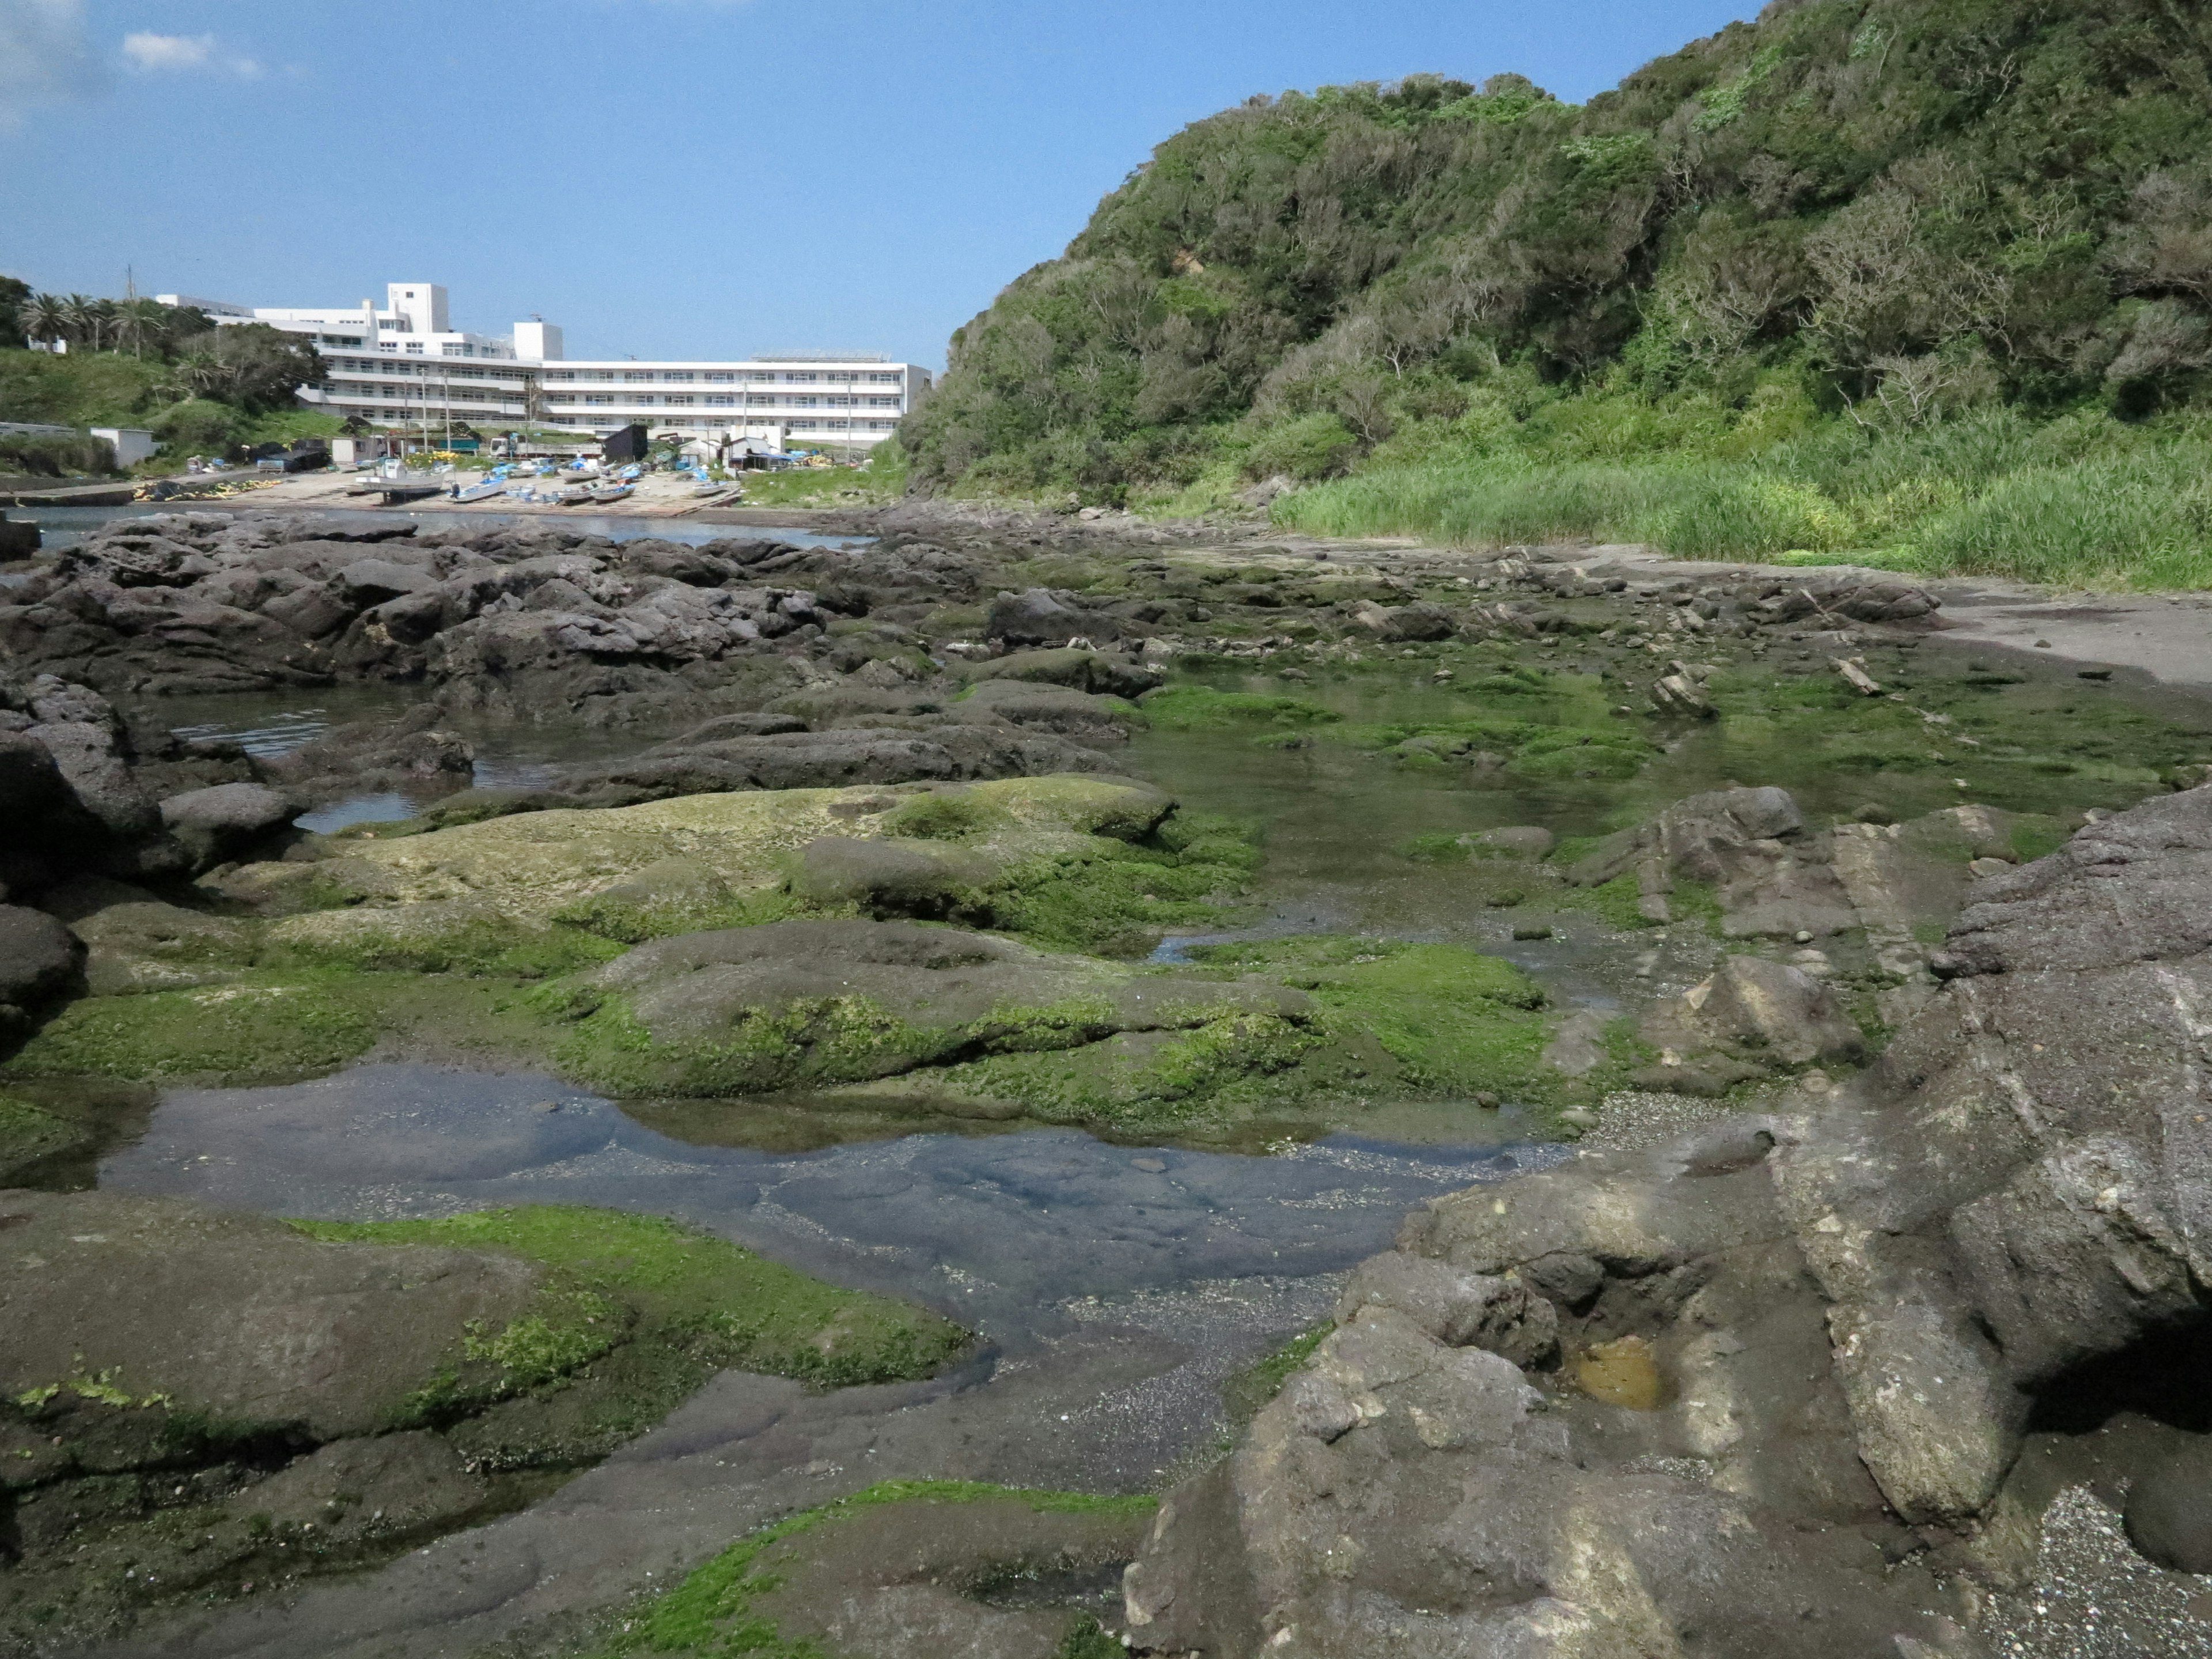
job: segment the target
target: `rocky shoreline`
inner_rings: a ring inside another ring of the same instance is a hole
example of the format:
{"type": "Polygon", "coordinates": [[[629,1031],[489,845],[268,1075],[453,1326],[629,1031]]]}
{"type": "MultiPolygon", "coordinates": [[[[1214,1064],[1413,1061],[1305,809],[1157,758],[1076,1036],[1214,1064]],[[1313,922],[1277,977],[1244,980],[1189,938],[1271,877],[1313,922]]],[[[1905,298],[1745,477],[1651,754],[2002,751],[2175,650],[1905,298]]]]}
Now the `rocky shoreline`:
{"type": "MultiPolygon", "coordinates": [[[[2169,1119],[2190,1083],[2209,738],[2185,711],[2141,708],[2102,665],[2034,665],[1950,641],[1945,595],[1881,573],[1659,568],[1639,549],[1509,549],[1486,556],[913,507],[871,514],[865,546],[604,538],[539,523],[434,530],[206,512],[118,520],[0,594],[0,1179],[67,1189],[161,1085],[310,1078],[370,1056],[547,1070],[623,1100],[806,1098],[810,1111],[910,1127],[1066,1125],[1145,1145],[1272,1146],[1367,1124],[1377,1099],[1586,1142],[1569,1168],[1436,1203],[1346,1291],[1338,1324],[1231,1456],[1170,1498],[1107,1624],[1146,1651],[1255,1652],[1984,1652],[2006,1596],[2035,1583],[2042,1507],[2077,1486],[2054,1415],[2123,1410],[2110,1374],[2195,1337],[2193,1141],[2169,1119]],[[1397,927],[1285,928],[1261,830],[1131,775],[1174,742],[1294,768],[1322,752],[1470,801],[1510,798],[1546,819],[1439,831],[1372,855],[1432,876],[1434,916],[1397,927]],[[163,699],[343,688],[388,695],[390,708],[277,756],[175,735],[163,699]],[[484,732],[540,726],[617,734],[617,756],[554,763],[527,786],[477,783],[484,732]],[[1611,1004],[1560,996],[1540,954],[1565,929],[1598,951],[1611,1004]],[[387,789],[413,816],[311,835],[301,813],[387,789]],[[1529,967],[1469,941],[1528,940],[1529,967]]],[[[472,1235],[316,1233],[133,1198],[11,1191],[6,1243],[25,1266],[3,1311],[32,1337],[6,1361],[10,1621],[45,1605],[82,1636],[210,1584],[238,1595],[277,1557],[348,1567],[516,1502],[634,1436],[721,1366],[830,1385],[927,1375],[965,1340],[936,1315],[799,1279],[748,1288],[747,1346],[678,1336],[707,1304],[672,1305],[572,1242],[611,1225],[596,1211],[472,1235]],[[96,1291],[117,1274],[216,1328],[240,1298],[289,1310],[329,1356],[313,1382],[246,1376],[152,1316],[128,1322],[96,1291]],[[378,1297],[433,1282],[453,1305],[384,1342],[378,1297]],[[356,1497],[419,1486],[428,1509],[356,1497]]],[[[2194,1571],[2187,1502],[2125,1497],[2125,1526],[2163,1570],[2194,1571]]],[[[2136,1405],[2142,1462],[2099,1474],[2110,1494],[2197,1443],[2136,1405]]]]}
{"type": "Polygon", "coordinates": [[[2182,1406],[2206,1331],[2203,1031],[2212,793],[2195,788],[2099,822],[2048,858],[1981,884],[1936,961],[1943,987],[1852,1084],[1721,1122],[1641,1153],[1587,1153],[1570,1168],[1432,1203],[1408,1223],[1397,1249],[1356,1273],[1328,1338],[1228,1462],[1169,1499],[1126,1592],[1137,1650],[1218,1655],[1619,1651],[1983,1654],[1995,1602],[2037,1584],[2039,1536],[2055,1486],[2085,1481],[2119,1508],[2130,1540],[2166,1575],[2138,1604],[2106,1608],[2100,1650],[2192,1652],[2203,1638],[2192,1599],[2212,1563],[2198,1409],[2182,1406]]]}

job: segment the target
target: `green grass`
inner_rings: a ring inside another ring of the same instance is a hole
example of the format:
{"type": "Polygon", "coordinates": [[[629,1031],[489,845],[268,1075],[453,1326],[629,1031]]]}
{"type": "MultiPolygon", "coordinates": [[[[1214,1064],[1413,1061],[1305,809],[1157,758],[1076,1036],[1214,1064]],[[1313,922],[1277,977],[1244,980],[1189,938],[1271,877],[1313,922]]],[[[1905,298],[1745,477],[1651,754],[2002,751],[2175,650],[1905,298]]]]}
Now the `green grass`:
{"type": "Polygon", "coordinates": [[[2098,589],[2212,586],[2212,430],[2188,418],[2134,426],[2094,414],[2039,423],[2008,410],[1984,411],[1928,429],[1869,435],[1836,421],[1763,442],[1754,431],[1741,438],[1745,453],[1727,453],[1729,434],[1749,427],[1748,413],[1712,432],[1682,422],[1638,425],[1642,400],[1592,392],[1579,399],[1593,428],[1612,423],[1638,436],[1595,459],[1587,433],[1530,421],[1499,433],[1437,436],[1417,459],[1380,451],[1360,472],[1279,499],[1273,514],[1282,527],[1328,536],[1407,534],[1449,544],[1485,545],[1574,540],[1648,542],[1680,557],[1854,562],[1933,575],[1981,574],[2098,589]]]}
{"type": "MultiPolygon", "coordinates": [[[[811,1641],[788,1639],[754,1604],[784,1582],[769,1558],[777,1547],[818,1528],[847,1521],[868,1510],[892,1504],[922,1503],[951,1506],[993,1499],[1020,1500],[1039,1512],[1086,1513],[1137,1516],[1152,1513],[1158,1501],[1150,1496],[1112,1497],[1006,1487],[978,1482],[948,1480],[894,1480],[878,1483],[851,1495],[764,1527],[728,1547],[627,1622],[627,1627],[588,1659],[612,1659],[641,1653],[686,1655],[699,1659],[830,1659],[823,1649],[811,1641]]],[[[1072,1644],[1079,1634],[1079,1625],[1068,1634],[1072,1644]]],[[[1084,1649],[1076,1648],[1079,1659],[1090,1659],[1084,1649]]]]}
{"type": "Polygon", "coordinates": [[[143,426],[169,401],[156,389],[172,376],[170,368],[157,360],[107,352],[74,352],[61,356],[24,350],[0,350],[0,420],[19,422],[143,426]]]}
{"type": "Polygon", "coordinates": [[[876,445],[860,467],[841,465],[826,468],[798,467],[778,471],[749,471],[743,474],[746,507],[853,507],[881,505],[904,494],[908,473],[906,458],[895,436],[876,445]]]}

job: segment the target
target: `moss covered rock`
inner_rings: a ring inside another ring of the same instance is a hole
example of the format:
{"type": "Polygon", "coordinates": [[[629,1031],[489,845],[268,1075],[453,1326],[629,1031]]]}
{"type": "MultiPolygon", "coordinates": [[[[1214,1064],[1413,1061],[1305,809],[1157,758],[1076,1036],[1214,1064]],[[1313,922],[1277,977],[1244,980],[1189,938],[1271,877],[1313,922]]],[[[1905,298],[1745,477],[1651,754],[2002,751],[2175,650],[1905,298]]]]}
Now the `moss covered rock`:
{"type": "Polygon", "coordinates": [[[967,1345],[964,1330],[902,1302],[830,1286],[724,1241],[661,1219],[580,1208],[530,1206],[387,1224],[300,1223],[217,1214],[186,1203],[107,1194],[0,1194],[0,1443],[11,1559],[0,1607],[0,1646],[108,1633],[146,1601],[236,1592],[374,1563],[423,1538],[514,1506],[655,1423],[720,1367],[738,1365],[828,1386],[911,1379],[930,1374],[967,1345]]]}
{"type": "Polygon", "coordinates": [[[11,1096],[0,1093],[0,1188],[19,1184],[43,1168],[88,1148],[97,1137],[88,1126],[11,1096]]]}
{"type": "MultiPolygon", "coordinates": [[[[1074,954],[1049,953],[988,934],[896,921],[805,920],[689,934],[643,945],[600,969],[545,988],[537,1000],[549,1012],[577,1022],[561,1058],[572,1073],[617,1092],[721,1096],[904,1080],[900,1092],[936,1093],[945,1070],[982,1056],[1085,1049],[1129,1034],[1200,1030],[1226,1019],[1256,1018],[1295,1025],[1310,1014],[1304,994],[1267,981],[1147,972],[1074,954]]],[[[1006,1115],[1023,1109],[1018,1097],[1006,1102],[1006,1115]]]]}

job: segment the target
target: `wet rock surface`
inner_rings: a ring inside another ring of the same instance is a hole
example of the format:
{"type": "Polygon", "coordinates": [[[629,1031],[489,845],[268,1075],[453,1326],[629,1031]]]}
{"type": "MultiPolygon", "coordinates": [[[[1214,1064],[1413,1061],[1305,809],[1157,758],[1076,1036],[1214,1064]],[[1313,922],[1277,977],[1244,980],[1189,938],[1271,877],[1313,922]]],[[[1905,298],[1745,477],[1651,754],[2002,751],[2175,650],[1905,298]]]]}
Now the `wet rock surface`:
{"type": "MultiPolygon", "coordinates": [[[[959,1550],[903,1498],[779,1558],[775,1626],[860,1651],[1051,1651],[1079,1608],[1158,1651],[1862,1651],[1969,1654],[2038,1583],[2081,1431],[2051,1419],[2195,1317],[2193,1167],[2179,1097],[2202,899],[2189,795],[2077,825],[2190,778],[2212,745],[2185,722],[2126,713],[2115,693],[1943,653],[1936,597],[1881,573],[1651,572],[1636,550],[1508,549],[1481,556],[898,510],[864,547],[607,539],[549,526],[435,532],[203,513],[133,520],[88,538],[0,598],[0,1179],[53,1180],[144,1122],[96,1093],[153,1081],[313,1078],[368,1055],[546,1066],[719,1147],[1079,1122],[1123,1138],[1286,1150],[1332,1127],[1585,1135],[1572,1169],[1440,1201],[1346,1286],[1320,1279],[1314,1238],[1237,1234],[1221,1202],[1129,1197],[1095,1253],[1156,1262],[1178,1313],[1079,1316],[991,1377],[824,1393],[726,1370],[660,1433],[499,1528],[281,1609],[218,1611],[129,1640],[141,1652],[439,1651],[580,1610],[710,1554],[737,1530],[894,1475],[1134,1491],[1186,1468],[1233,1370],[1334,1304],[1338,1325],[1227,1462],[1172,1497],[1117,1606],[1100,1591],[1135,1537],[990,1503],[959,1550]],[[345,694],[304,746],[178,736],[159,710],[190,693],[345,694]],[[1176,1241],[1233,1237],[1218,1288],[1182,1285],[1176,1241]],[[1238,817],[1273,789],[1334,817],[1327,835],[1238,817]],[[518,765],[517,731],[592,734],[518,765]]],[[[666,1393],[586,1435],[543,1399],[486,1425],[314,1429],[198,1463],[157,1503],[153,1466],[38,1476],[11,1512],[42,1564],[86,1541],[99,1560],[40,1585],[73,1596],[176,1509],[210,1514],[211,1586],[354,1564],[527,1499],[511,1449],[558,1443],[588,1462],[658,1419],[666,1393]]],[[[957,1194],[876,1175],[825,1211],[763,1222],[788,1257],[886,1290],[957,1194]]],[[[2139,1400],[2157,1430],[2119,1437],[2081,1527],[2177,1574],[2202,1556],[2187,1484],[2148,1478],[2196,1442],[2139,1400]]],[[[652,1214],[706,1203],[724,1174],[616,1133],[532,1170],[652,1214]]],[[[430,1138],[421,1165],[353,1181],[322,1212],[514,1200],[532,1189],[478,1181],[474,1144],[430,1138]]],[[[226,1188],[215,1115],[151,1188],[295,1213],[327,1141],[284,1171],[226,1188]]],[[[137,1350],[58,1382],[71,1413],[137,1401],[137,1350]]],[[[1397,1189],[1350,1160],[1336,1186],[1284,1200],[1326,1218],[1397,1189]]],[[[972,1183],[1049,1212],[1067,1196],[1012,1164],[972,1183]]],[[[46,1352],[80,1351],[65,1297],[27,1307],[46,1352]]],[[[1164,1146],[1120,1178],[1188,1180],[1164,1146]]],[[[167,1598],[141,1583],[99,1617],[167,1598]]]]}
{"type": "MultiPolygon", "coordinates": [[[[1727,1120],[1647,1152],[1596,1154],[1498,1190],[1436,1200],[1407,1224],[1397,1257],[1363,1268],[1338,1327],[1225,1466],[1171,1498],[1127,1586],[1130,1630],[1145,1651],[1572,1651],[1669,1638],[1688,1652],[1985,1652],[1972,1631],[1984,1594],[2031,1585],[2039,1568],[2021,1451],[2039,1416],[2096,1417],[2130,1402],[2108,1380],[2115,1363],[2171,1364],[2175,1334],[2202,1328],[2197,1239],[2210,1224],[2196,1147],[2205,1133],[2197,1020],[2206,942],[2184,917],[2201,910],[2212,833],[2212,791],[2166,796],[2092,825],[2060,852],[1981,888],[1950,936],[1944,986],[1866,1074],[1833,1094],[1804,1088],[1778,1112],[1727,1120]],[[1497,1335],[1437,1317],[1443,1273],[1517,1279],[1555,1318],[1565,1364],[1525,1370],[1498,1358],[1497,1335]],[[1613,1381],[1627,1343],[1649,1357],[1644,1395],[1613,1381]]],[[[2136,1528],[2174,1565],[2193,1565],[2194,1503],[2147,1464],[2136,1528]]]]}

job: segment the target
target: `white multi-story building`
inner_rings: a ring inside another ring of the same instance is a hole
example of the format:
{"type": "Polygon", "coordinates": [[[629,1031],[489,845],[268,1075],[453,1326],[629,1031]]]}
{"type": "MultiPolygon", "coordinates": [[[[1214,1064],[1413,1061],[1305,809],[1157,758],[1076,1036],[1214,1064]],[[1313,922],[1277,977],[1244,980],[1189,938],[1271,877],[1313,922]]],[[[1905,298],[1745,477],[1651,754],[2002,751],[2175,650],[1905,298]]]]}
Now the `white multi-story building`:
{"type": "Polygon", "coordinates": [[[299,389],[302,403],[384,426],[434,432],[443,422],[563,428],[597,436],[634,423],[691,436],[718,432],[784,445],[868,446],[882,441],[932,388],[928,372],[914,364],[855,355],[771,356],[741,361],[572,360],[566,357],[561,328],[538,319],[516,324],[510,336],[488,336],[452,330],[443,285],[390,283],[384,307],[365,298],[357,307],[251,308],[176,294],[156,296],[165,304],[198,307],[220,325],[260,322],[313,340],[327,367],[324,382],[299,389]]]}

